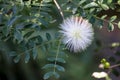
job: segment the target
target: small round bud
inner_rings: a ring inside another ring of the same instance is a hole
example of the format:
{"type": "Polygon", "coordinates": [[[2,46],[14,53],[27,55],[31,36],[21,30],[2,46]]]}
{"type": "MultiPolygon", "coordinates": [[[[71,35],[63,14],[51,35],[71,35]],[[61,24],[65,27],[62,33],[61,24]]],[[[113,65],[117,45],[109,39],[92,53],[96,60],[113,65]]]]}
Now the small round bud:
{"type": "Polygon", "coordinates": [[[101,61],[101,63],[106,63],[106,59],[104,57],[101,61]]]}
{"type": "Polygon", "coordinates": [[[110,68],[110,64],[111,63],[107,62],[104,64],[104,68],[110,68]]]}

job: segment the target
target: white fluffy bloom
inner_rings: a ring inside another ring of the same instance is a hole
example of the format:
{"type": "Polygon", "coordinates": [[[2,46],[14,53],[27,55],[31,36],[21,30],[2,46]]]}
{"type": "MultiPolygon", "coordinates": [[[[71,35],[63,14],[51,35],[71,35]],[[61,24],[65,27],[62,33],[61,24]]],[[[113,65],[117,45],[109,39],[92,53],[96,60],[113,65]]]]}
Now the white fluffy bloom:
{"type": "Polygon", "coordinates": [[[92,75],[93,77],[98,78],[98,79],[107,77],[109,75],[105,72],[94,72],[92,75]]]}
{"type": "Polygon", "coordinates": [[[89,20],[84,19],[81,17],[76,17],[72,16],[72,17],[65,19],[61,25],[60,23],[60,33],[62,33],[63,37],[63,42],[69,50],[75,52],[79,52],[86,49],[91,43],[93,38],[93,33],[94,35],[93,31],[92,24],[87,21],[89,20]]]}

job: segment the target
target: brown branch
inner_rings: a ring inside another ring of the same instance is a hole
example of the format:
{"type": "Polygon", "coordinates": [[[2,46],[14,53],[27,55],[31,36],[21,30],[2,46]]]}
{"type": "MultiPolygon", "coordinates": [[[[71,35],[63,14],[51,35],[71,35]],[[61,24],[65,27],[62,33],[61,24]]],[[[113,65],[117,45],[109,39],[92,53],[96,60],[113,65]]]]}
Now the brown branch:
{"type": "Polygon", "coordinates": [[[53,0],[59,11],[64,21],[64,16],[62,11],[59,5],[56,0],[53,0]]]}

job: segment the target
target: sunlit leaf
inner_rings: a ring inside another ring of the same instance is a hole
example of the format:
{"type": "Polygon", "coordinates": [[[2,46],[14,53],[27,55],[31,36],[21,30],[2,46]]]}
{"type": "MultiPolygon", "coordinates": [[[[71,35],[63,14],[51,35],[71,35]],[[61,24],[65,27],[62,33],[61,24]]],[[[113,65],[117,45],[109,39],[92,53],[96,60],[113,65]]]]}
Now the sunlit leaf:
{"type": "Polygon", "coordinates": [[[105,4],[101,4],[101,6],[104,10],[108,10],[109,8],[110,7],[105,4]]]}
{"type": "Polygon", "coordinates": [[[86,2],[86,0],[80,0],[79,5],[80,5],[86,2]]]}
{"type": "Polygon", "coordinates": [[[94,2],[92,2],[88,4],[83,7],[83,8],[87,9],[85,8],[97,7],[98,7],[98,4],[94,2]]]}
{"type": "Polygon", "coordinates": [[[107,3],[110,4],[112,3],[112,0],[107,0],[107,3]]]}
{"type": "Polygon", "coordinates": [[[116,21],[114,20],[118,17],[115,15],[111,17],[110,20],[111,22],[116,21]]]}
{"type": "Polygon", "coordinates": [[[45,0],[43,1],[47,3],[53,1],[51,0],[45,0]]]}
{"type": "Polygon", "coordinates": [[[100,18],[103,19],[104,19],[108,16],[106,15],[104,15],[100,18]]]}

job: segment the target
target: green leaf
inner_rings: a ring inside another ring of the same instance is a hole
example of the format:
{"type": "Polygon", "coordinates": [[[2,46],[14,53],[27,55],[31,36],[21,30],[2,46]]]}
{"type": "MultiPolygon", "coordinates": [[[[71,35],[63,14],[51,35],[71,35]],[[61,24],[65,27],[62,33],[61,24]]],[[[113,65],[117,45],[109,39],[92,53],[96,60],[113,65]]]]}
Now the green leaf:
{"type": "Polygon", "coordinates": [[[43,41],[42,37],[39,35],[37,38],[39,43],[42,43],[43,41]]]}
{"type": "Polygon", "coordinates": [[[60,76],[57,72],[54,72],[50,71],[46,73],[45,73],[43,78],[46,80],[47,79],[54,75],[57,80],[60,76]]]}
{"type": "Polygon", "coordinates": [[[48,41],[51,40],[51,35],[48,33],[46,33],[46,37],[48,41]]]}
{"type": "Polygon", "coordinates": [[[120,20],[118,23],[118,27],[120,30],[120,20]]]}
{"type": "Polygon", "coordinates": [[[43,78],[46,80],[46,79],[50,78],[53,74],[53,72],[51,71],[46,73],[45,73],[43,78]]]}
{"type": "Polygon", "coordinates": [[[53,1],[51,0],[45,0],[43,1],[47,3],[53,1]]]}
{"type": "Polygon", "coordinates": [[[24,36],[25,37],[30,37],[33,33],[35,31],[29,31],[31,32],[27,32],[24,36]]]}
{"type": "Polygon", "coordinates": [[[50,68],[55,66],[55,64],[46,64],[46,65],[41,68],[44,69],[50,68]]]}
{"type": "Polygon", "coordinates": [[[112,3],[112,0],[107,0],[107,3],[110,4],[112,3]]]}
{"type": "Polygon", "coordinates": [[[98,4],[102,4],[103,2],[103,0],[97,0],[98,4]]]}
{"type": "Polygon", "coordinates": [[[56,79],[57,79],[61,76],[56,72],[54,72],[53,75],[54,75],[56,79]]]}
{"type": "Polygon", "coordinates": [[[34,61],[36,58],[38,53],[36,47],[37,46],[34,46],[32,52],[34,61]]]}
{"type": "Polygon", "coordinates": [[[83,7],[84,9],[94,7],[98,7],[98,4],[94,2],[92,2],[88,4],[83,7]]]}
{"type": "Polygon", "coordinates": [[[17,56],[17,53],[14,51],[13,51],[9,53],[9,56],[14,57],[12,56],[17,56]]]}
{"type": "Polygon", "coordinates": [[[46,65],[41,68],[43,69],[54,68],[54,67],[59,71],[60,71],[64,72],[65,70],[62,66],[53,64],[46,64],[46,65]]]}
{"type": "Polygon", "coordinates": [[[20,43],[23,39],[23,38],[22,34],[19,30],[15,30],[14,35],[15,39],[17,39],[20,43]]]}
{"type": "Polygon", "coordinates": [[[64,72],[65,71],[64,67],[60,66],[61,65],[56,65],[57,70],[60,71],[64,72]]]}
{"type": "Polygon", "coordinates": [[[117,2],[120,6],[120,0],[119,0],[117,2]]]}
{"type": "Polygon", "coordinates": [[[106,15],[104,15],[100,18],[103,19],[104,19],[108,16],[106,15]]]}
{"type": "Polygon", "coordinates": [[[20,55],[18,55],[12,60],[16,63],[18,63],[20,59],[20,55]]]}
{"type": "Polygon", "coordinates": [[[104,10],[108,10],[110,8],[105,4],[101,4],[101,6],[104,10]]]}
{"type": "Polygon", "coordinates": [[[109,31],[113,31],[114,29],[114,25],[111,23],[109,23],[108,26],[109,31]]]}
{"type": "Polygon", "coordinates": [[[17,19],[21,17],[22,16],[15,16],[13,17],[8,21],[7,26],[11,26],[17,19]]]}
{"type": "Polygon", "coordinates": [[[63,58],[57,58],[57,61],[56,58],[52,57],[47,59],[49,61],[53,61],[51,62],[55,61],[63,63],[67,63],[66,62],[63,58]]]}
{"type": "Polygon", "coordinates": [[[81,5],[87,1],[85,0],[80,0],[79,5],[81,5]]]}
{"type": "Polygon", "coordinates": [[[110,20],[112,22],[118,17],[115,15],[111,17],[110,20]]]}
{"type": "Polygon", "coordinates": [[[27,49],[25,52],[25,63],[29,63],[28,62],[30,58],[30,55],[27,49]]]}
{"type": "Polygon", "coordinates": [[[108,76],[106,76],[105,79],[108,80],[113,80],[108,76]]]}

